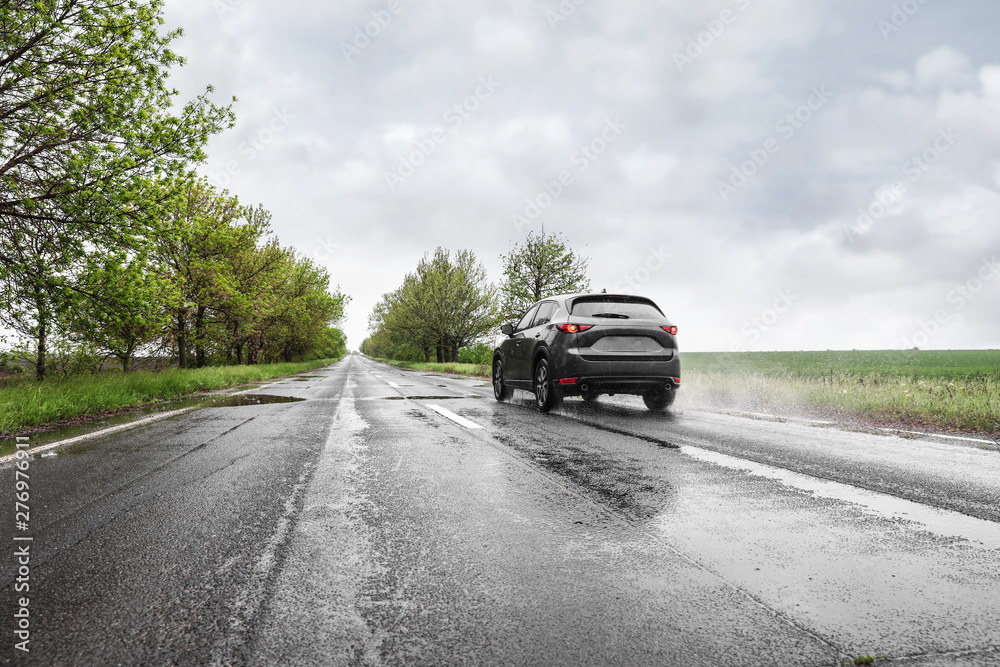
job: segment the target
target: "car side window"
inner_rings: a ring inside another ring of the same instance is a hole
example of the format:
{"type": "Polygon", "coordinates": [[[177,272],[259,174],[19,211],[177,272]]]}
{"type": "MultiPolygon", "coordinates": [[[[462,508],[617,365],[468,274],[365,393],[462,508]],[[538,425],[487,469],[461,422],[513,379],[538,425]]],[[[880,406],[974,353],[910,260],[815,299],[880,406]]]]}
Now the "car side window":
{"type": "Polygon", "coordinates": [[[551,321],[557,309],[557,303],[549,301],[541,304],[537,312],[531,325],[531,327],[535,327],[543,325],[551,321]]]}
{"type": "Polygon", "coordinates": [[[534,315],[538,308],[538,304],[529,310],[520,321],[515,328],[515,332],[519,332],[529,328],[531,322],[534,315]]]}

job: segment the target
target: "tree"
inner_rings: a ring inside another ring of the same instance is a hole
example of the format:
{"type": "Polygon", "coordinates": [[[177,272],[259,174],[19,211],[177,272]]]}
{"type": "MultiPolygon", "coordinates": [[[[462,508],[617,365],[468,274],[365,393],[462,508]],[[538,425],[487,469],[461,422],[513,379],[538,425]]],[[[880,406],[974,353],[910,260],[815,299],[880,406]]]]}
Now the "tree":
{"type": "Polygon", "coordinates": [[[548,234],[543,227],[539,233],[530,232],[523,244],[515,244],[508,254],[502,255],[504,277],[500,286],[503,319],[507,321],[517,319],[535,302],[553,295],[590,291],[590,283],[586,275],[589,259],[570,249],[560,234],[548,234]]]}
{"type": "Polygon", "coordinates": [[[444,340],[444,356],[450,356],[450,360],[457,363],[461,347],[477,341],[485,334],[497,326],[500,320],[497,300],[497,289],[488,281],[485,269],[470,250],[459,250],[452,261],[447,251],[437,248],[433,265],[438,268],[435,277],[439,293],[442,297],[440,308],[441,327],[444,340]]]}
{"type": "Polygon", "coordinates": [[[30,273],[31,279],[25,279],[22,272],[0,270],[0,322],[14,331],[23,339],[31,341],[36,380],[45,380],[48,370],[49,340],[61,330],[69,310],[66,295],[66,284],[72,275],[70,268],[76,259],[45,243],[45,235],[25,235],[18,244],[8,250],[17,265],[30,273]]]}
{"type": "Polygon", "coordinates": [[[405,277],[402,285],[392,292],[384,294],[369,318],[370,343],[383,354],[400,358],[410,355],[417,348],[429,362],[431,349],[435,351],[437,362],[458,361],[459,348],[476,341],[499,322],[496,288],[488,282],[485,269],[470,250],[460,250],[452,257],[451,252],[438,247],[433,255],[425,254],[414,271],[405,277]]]}
{"type": "Polygon", "coordinates": [[[163,330],[169,321],[168,305],[174,298],[175,285],[151,265],[145,255],[131,258],[124,255],[102,257],[93,256],[80,279],[86,292],[94,296],[78,297],[79,303],[73,309],[72,330],[100,351],[117,358],[124,372],[129,372],[137,350],[162,336],[163,330]]]}
{"type": "MultiPolygon", "coordinates": [[[[323,348],[327,341],[328,331],[343,318],[345,308],[351,299],[339,291],[339,287],[331,294],[327,270],[309,259],[289,252],[287,263],[278,273],[283,281],[275,287],[272,309],[264,315],[260,329],[259,348],[270,361],[291,361],[302,358],[323,348]]],[[[252,361],[257,353],[257,349],[251,348],[252,361]]]]}
{"type": "Polygon", "coordinates": [[[58,288],[60,269],[41,263],[24,262],[17,249],[30,241],[41,246],[37,258],[75,263],[96,249],[115,251],[135,247],[156,223],[167,192],[156,183],[176,183],[175,177],[190,175],[192,163],[205,159],[202,149],[210,136],[233,124],[232,109],[213,106],[204,93],[175,114],[172,110],[176,93],[164,85],[169,68],[184,62],[167,47],[180,31],[160,34],[163,0],[8,0],[0,4],[0,278],[38,292],[58,288]]]}
{"type": "Polygon", "coordinates": [[[181,368],[189,367],[188,355],[193,345],[196,366],[203,367],[207,362],[206,341],[209,311],[225,293],[230,271],[229,262],[241,233],[234,228],[244,211],[238,200],[227,193],[220,194],[203,179],[189,184],[187,188],[173,199],[160,234],[156,237],[154,252],[156,261],[168,269],[178,287],[177,297],[172,306],[170,331],[177,347],[178,363],[181,368]]]}

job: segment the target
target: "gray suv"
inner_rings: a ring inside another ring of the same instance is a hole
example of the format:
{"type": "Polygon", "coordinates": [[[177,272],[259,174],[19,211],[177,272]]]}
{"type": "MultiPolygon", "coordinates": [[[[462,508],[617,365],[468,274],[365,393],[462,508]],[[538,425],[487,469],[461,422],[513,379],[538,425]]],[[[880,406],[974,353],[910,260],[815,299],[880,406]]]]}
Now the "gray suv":
{"type": "Polygon", "coordinates": [[[500,330],[507,336],[493,352],[493,384],[496,400],[505,400],[513,387],[533,392],[538,409],[545,413],[565,396],[578,394],[586,401],[594,401],[602,394],[640,394],[649,410],[661,410],[672,404],[680,384],[680,362],[677,344],[677,329],[651,299],[638,296],[600,293],[553,296],[534,304],[516,324],[504,324],[500,330]]]}

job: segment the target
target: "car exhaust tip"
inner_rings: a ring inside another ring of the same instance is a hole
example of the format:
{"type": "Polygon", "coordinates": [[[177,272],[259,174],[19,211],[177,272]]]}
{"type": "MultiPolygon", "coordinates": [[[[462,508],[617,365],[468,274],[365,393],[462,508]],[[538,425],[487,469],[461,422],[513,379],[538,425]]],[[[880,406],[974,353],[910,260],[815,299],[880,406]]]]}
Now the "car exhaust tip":
{"type": "Polygon", "coordinates": [[[589,391],[589,385],[585,383],[583,384],[582,384],[580,388],[582,392],[586,392],[589,391]]]}

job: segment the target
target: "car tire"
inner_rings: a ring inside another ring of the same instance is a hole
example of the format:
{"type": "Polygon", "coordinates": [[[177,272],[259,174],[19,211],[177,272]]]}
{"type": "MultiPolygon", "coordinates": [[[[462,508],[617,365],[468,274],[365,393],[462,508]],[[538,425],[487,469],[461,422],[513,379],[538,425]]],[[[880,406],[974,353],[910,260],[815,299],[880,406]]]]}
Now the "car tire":
{"type": "Polygon", "coordinates": [[[503,401],[507,399],[510,393],[503,376],[503,364],[502,359],[498,358],[494,360],[492,381],[493,385],[495,399],[498,401],[503,401]]]}
{"type": "Polygon", "coordinates": [[[546,413],[559,402],[559,397],[556,389],[552,382],[552,377],[547,359],[542,358],[537,361],[533,375],[533,387],[535,395],[535,402],[536,406],[540,412],[546,413]]]}
{"type": "Polygon", "coordinates": [[[672,405],[676,396],[676,390],[650,389],[643,393],[643,400],[647,408],[651,411],[657,411],[662,410],[672,405]]]}

